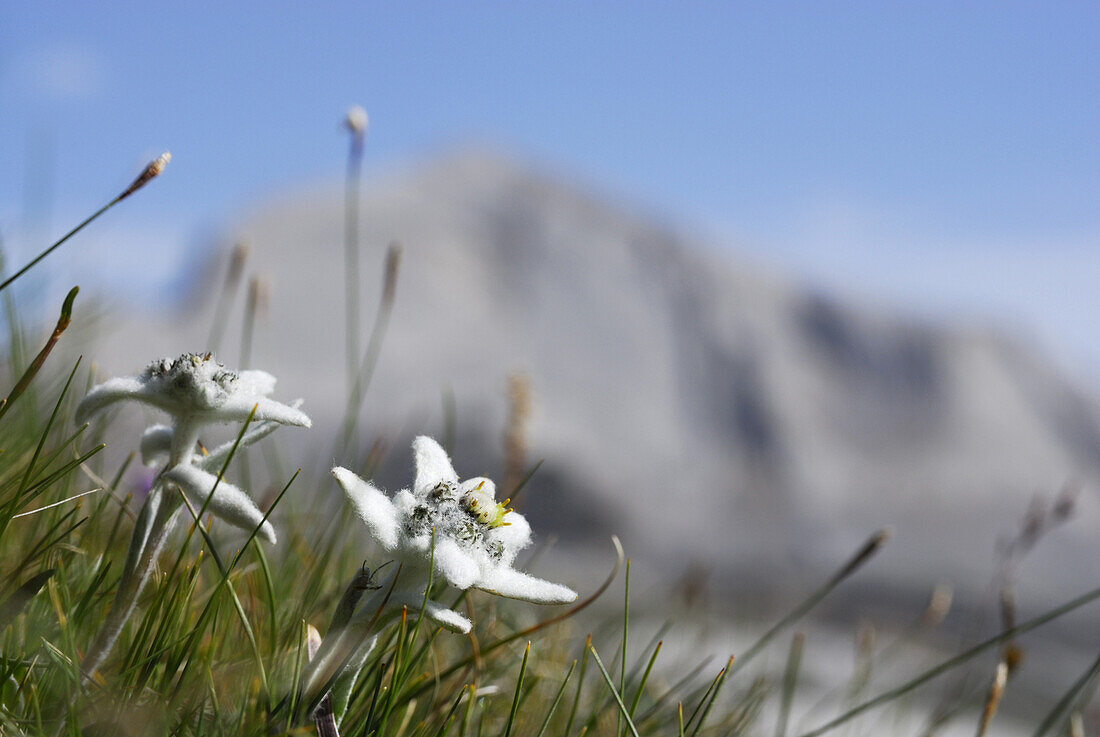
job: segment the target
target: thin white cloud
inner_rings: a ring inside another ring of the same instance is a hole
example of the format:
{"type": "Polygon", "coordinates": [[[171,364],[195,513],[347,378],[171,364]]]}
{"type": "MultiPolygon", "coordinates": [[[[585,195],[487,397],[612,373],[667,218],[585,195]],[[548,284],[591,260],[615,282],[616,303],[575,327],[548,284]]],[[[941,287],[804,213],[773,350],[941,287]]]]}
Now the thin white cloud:
{"type": "Polygon", "coordinates": [[[12,66],[12,80],[24,93],[48,101],[92,100],[105,92],[107,80],[107,65],[102,55],[92,48],[81,44],[57,42],[48,46],[32,50],[15,60],[12,66]]]}

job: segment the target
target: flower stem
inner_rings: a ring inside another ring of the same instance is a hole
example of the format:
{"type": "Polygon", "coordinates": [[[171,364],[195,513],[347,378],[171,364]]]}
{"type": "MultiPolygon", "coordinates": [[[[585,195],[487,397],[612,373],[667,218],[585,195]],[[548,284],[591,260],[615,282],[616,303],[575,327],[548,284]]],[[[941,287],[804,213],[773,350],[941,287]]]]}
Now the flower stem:
{"type": "Polygon", "coordinates": [[[147,498],[135,529],[127,559],[127,568],[123,573],[113,603],[102,628],[81,663],[81,670],[86,678],[90,678],[110,654],[122,630],[132,613],[166,539],[173,526],[180,508],[180,503],[166,500],[160,489],[154,489],[147,498]],[[151,517],[151,522],[146,534],[141,523],[142,517],[151,517]]]}
{"type": "Polygon", "coordinates": [[[187,422],[180,420],[176,424],[173,430],[168,463],[162,473],[166,473],[178,465],[189,463],[191,456],[194,452],[199,436],[199,426],[193,422],[187,422]]]}
{"type": "Polygon", "coordinates": [[[345,245],[346,313],[346,370],[347,392],[351,395],[357,382],[360,351],[359,336],[360,299],[359,294],[359,201],[360,177],[363,147],[363,137],[360,132],[352,131],[348,155],[345,194],[345,225],[344,229],[345,245]]]}

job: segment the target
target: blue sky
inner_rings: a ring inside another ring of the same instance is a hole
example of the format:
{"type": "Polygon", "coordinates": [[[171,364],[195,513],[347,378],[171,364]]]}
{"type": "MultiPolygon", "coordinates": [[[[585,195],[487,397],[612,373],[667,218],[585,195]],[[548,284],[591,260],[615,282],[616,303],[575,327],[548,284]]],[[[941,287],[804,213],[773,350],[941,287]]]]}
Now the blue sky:
{"type": "Polygon", "coordinates": [[[107,284],[114,274],[142,294],[153,294],[207,232],[276,192],[340,175],[346,144],[337,122],[350,103],[362,103],[371,114],[368,172],[463,141],[494,142],[653,207],[664,216],[725,237],[738,255],[832,287],[915,310],[983,317],[1031,333],[1100,386],[1100,9],[1097,3],[693,3],[689,2],[188,4],[27,2],[0,4],[0,229],[19,256],[83,215],[127,182],[144,161],[167,147],[175,157],[166,177],[90,232],[66,262],[76,271],[107,263],[107,273],[81,271],[81,278],[107,284]],[[126,254],[146,248],[139,272],[125,269],[126,254]]]}

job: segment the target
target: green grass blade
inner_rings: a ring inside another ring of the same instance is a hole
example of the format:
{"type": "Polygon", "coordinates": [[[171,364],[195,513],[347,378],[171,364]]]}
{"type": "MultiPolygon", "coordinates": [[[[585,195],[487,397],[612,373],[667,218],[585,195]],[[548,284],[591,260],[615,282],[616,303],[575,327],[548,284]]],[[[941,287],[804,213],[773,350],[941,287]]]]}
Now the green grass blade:
{"type": "Polygon", "coordinates": [[[801,663],[805,640],[805,635],[797,632],[792,638],[784,673],[782,693],[776,727],[776,737],[786,737],[788,721],[801,663]]]}
{"type": "MultiPolygon", "coordinates": [[[[621,694],[625,694],[626,684],[626,676],[628,649],[629,611],[630,573],[631,560],[627,557],[624,578],[624,593],[623,614],[622,645],[620,657],[620,677],[619,690],[621,694]]],[[[622,735],[621,714],[617,716],[616,735],[622,735]]]]}
{"type": "Polygon", "coordinates": [[[527,642],[522,660],[514,694],[506,726],[503,733],[503,737],[510,737],[519,706],[523,683],[527,668],[530,653],[531,645],[530,641],[527,642]]]}
{"type": "Polygon", "coordinates": [[[383,689],[382,684],[387,670],[389,666],[389,662],[383,662],[379,667],[375,683],[375,687],[373,690],[370,704],[365,722],[368,728],[374,723],[374,717],[379,700],[380,694],[383,689]]]}
{"type": "Polygon", "coordinates": [[[274,659],[278,650],[278,616],[277,599],[271,569],[266,555],[259,541],[253,537],[250,541],[250,545],[257,557],[262,575],[262,581],[264,585],[265,600],[268,606],[269,626],[269,657],[274,659]]]}
{"type": "Polygon", "coordinates": [[[858,570],[874,556],[889,539],[890,532],[884,529],[877,532],[869,538],[859,550],[823,585],[813,592],[767,631],[745,652],[739,655],[732,667],[731,675],[741,669],[757,655],[782,631],[802,618],[819,603],[841,583],[858,570]]]}
{"type": "Polygon", "coordinates": [[[624,704],[620,695],[617,691],[611,678],[599,657],[597,652],[593,646],[589,644],[588,648],[598,668],[613,696],[615,701],[619,707],[620,712],[623,716],[631,734],[635,737],[640,737],[638,732],[624,704]]]}
{"type": "Polygon", "coordinates": [[[1069,714],[1074,708],[1081,695],[1088,689],[1090,683],[1094,682],[1100,674],[1100,655],[1091,665],[1076,681],[1044,718],[1034,733],[1034,737],[1043,737],[1054,728],[1068,718],[1069,714]]]}
{"type": "Polygon", "coordinates": [[[562,737],[568,737],[571,733],[572,729],[582,696],[582,690],[585,679],[589,650],[591,646],[592,638],[590,633],[586,638],[585,646],[582,652],[581,662],[579,675],[572,706],[570,712],[562,737]]]}
{"type": "MultiPolygon", "coordinates": [[[[728,672],[729,669],[728,664],[726,668],[721,669],[702,696],[700,700],[685,726],[685,729],[690,728],[694,722],[696,717],[705,713],[706,705],[713,702],[728,672]]],[[[702,718],[691,734],[695,735],[702,723],[702,718]]]]}
{"type": "Polygon", "coordinates": [[[630,715],[633,719],[638,706],[658,655],[663,645],[663,640],[658,640],[651,656],[647,664],[643,675],[640,681],[630,708],[630,715]]]}
{"type": "Polygon", "coordinates": [[[520,494],[524,490],[528,483],[534,476],[543,464],[545,459],[539,459],[518,483],[513,490],[505,495],[509,498],[514,505],[520,494]]]}
{"type": "Polygon", "coordinates": [[[654,717],[665,703],[675,694],[690,684],[694,682],[707,666],[714,660],[714,656],[710,655],[703,660],[687,674],[669,688],[658,698],[654,702],[644,714],[638,719],[638,723],[643,723],[654,717]]]}
{"type": "MultiPolygon", "coordinates": [[[[24,473],[16,495],[12,502],[12,506],[21,503],[23,496],[28,490],[35,467],[61,407],[81,360],[78,358],[67,380],[60,393],[49,418],[24,473]]],[[[9,510],[5,510],[4,527],[14,514],[14,506],[9,510]]],[[[0,527],[0,536],[4,528],[0,527]]]]}
{"type": "Polygon", "coordinates": [[[535,737],[540,737],[544,734],[559,703],[564,693],[564,691],[577,665],[578,660],[574,659],[566,675],[557,691],[555,696],[551,703],[543,722],[535,737]]]}
{"type": "Polygon", "coordinates": [[[469,693],[471,700],[473,696],[472,692],[469,688],[468,684],[464,684],[460,690],[458,696],[454,701],[446,717],[441,720],[439,727],[433,737],[445,737],[456,717],[458,708],[464,696],[469,693]]]}
{"type": "Polygon", "coordinates": [[[79,288],[74,286],[65,299],[63,303],[60,317],[53,332],[47,340],[46,344],[32,361],[7,397],[0,402],[0,420],[4,416],[17,399],[22,395],[38,373],[49,355],[60,338],[71,322],[72,306],[79,288]]]}

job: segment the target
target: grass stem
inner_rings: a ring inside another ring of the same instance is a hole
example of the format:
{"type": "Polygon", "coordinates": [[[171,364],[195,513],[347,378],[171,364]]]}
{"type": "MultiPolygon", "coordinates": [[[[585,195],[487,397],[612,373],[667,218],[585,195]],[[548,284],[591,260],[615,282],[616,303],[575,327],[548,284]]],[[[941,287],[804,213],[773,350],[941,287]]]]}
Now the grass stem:
{"type": "Polygon", "coordinates": [[[108,202],[54,243],[39,254],[14,274],[0,283],[0,291],[2,291],[88,225],[117,204],[135,192],[161,173],[171,158],[170,154],[166,152],[149,164],[125,190],[108,202]]]}
{"type": "Polygon", "coordinates": [[[8,396],[0,401],[0,419],[4,416],[13,404],[23,393],[37,374],[63,333],[70,326],[73,303],[79,290],[79,286],[74,286],[69,292],[63,302],[60,316],[54,330],[43,347],[27,368],[8,396]]]}
{"type": "Polygon", "coordinates": [[[816,737],[831,731],[837,727],[874,708],[902,696],[975,657],[1017,636],[1037,628],[1074,610],[1100,599],[1100,587],[1091,590],[1065,603],[1012,628],[1001,632],[944,661],[897,687],[884,692],[864,702],[826,723],[808,732],[803,733],[800,737],[816,737]]]}
{"type": "Polygon", "coordinates": [[[739,655],[732,667],[730,674],[736,673],[756,656],[782,631],[799,620],[809,612],[841,583],[858,570],[879,551],[889,538],[890,534],[889,530],[884,529],[873,534],[855,554],[829,579],[777,622],[745,652],[739,655]]]}
{"type": "Polygon", "coordinates": [[[344,222],[346,319],[345,324],[347,393],[351,397],[357,382],[360,352],[359,336],[360,302],[359,208],[361,171],[364,137],[362,129],[350,128],[350,141],[346,168],[344,222]]]}
{"type": "Polygon", "coordinates": [[[588,649],[613,696],[616,703],[618,705],[620,714],[624,717],[628,728],[633,737],[640,737],[636,728],[620,695],[594,647],[589,643],[588,649]]]}
{"type": "Polygon", "coordinates": [[[503,733],[503,737],[510,737],[515,720],[516,715],[518,711],[524,679],[526,672],[532,643],[528,640],[524,653],[508,718],[505,729],[503,733]]]}

